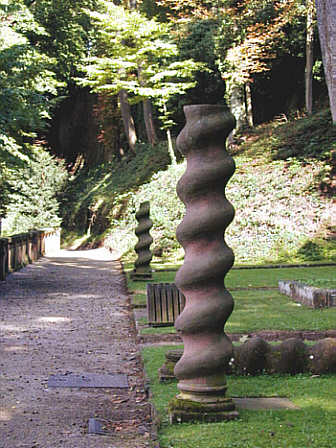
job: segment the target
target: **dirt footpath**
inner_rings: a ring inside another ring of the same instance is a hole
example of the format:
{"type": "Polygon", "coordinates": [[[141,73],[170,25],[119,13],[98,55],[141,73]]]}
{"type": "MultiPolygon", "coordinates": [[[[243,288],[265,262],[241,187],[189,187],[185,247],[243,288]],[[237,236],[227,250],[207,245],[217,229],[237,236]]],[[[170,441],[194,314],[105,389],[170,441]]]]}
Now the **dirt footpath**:
{"type": "Polygon", "coordinates": [[[136,340],[132,310],[130,308],[120,263],[112,260],[108,252],[102,249],[81,252],[63,251],[53,257],[44,258],[9,276],[6,281],[0,283],[0,448],[141,448],[155,446],[151,439],[151,424],[150,409],[144,388],[142,368],[136,340]],[[109,375],[119,374],[128,381],[128,387],[52,387],[50,381],[51,376],[75,376],[84,378],[90,374],[109,375]],[[92,428],[97,421],[104,435],[89,434],[89,420],[92,428]]]}

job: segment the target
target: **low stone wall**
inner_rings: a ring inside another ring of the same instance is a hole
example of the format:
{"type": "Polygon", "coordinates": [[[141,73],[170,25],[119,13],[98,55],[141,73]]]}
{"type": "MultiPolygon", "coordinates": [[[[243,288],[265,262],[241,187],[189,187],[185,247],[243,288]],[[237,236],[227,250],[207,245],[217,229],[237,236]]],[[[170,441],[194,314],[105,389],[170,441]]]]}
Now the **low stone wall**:
{"type": "Polygon", "coordinates": [[[287,296],[292,297],[295,301],[303,304],[310,307],[315,308],[320,308],[336,306],[336,289],[324,289],[310,286],[298,281],[279,281],[279,291],[287,296]]]}
{"type": "MultiPolygon", "coordinates": [[[[240,346],[233,346],[233,351],[226,361],[226,374],[248,375],[269,374],[295,374],[308,372],[316,375],[328,373],[336,373],[336,338],[327,338],[323,339],[311,346],[304,343],[301,339],[295,338],[290,338],[277,345],[271,345],[261,338],[257,337],[250,339],[240,346]]],[[[159,377],[160,381],[164,381],[175,379],[174,372],[175,365],[182,356],[183,350],[176,349],[167,351],[166,355],[166,361],[159,370],[159,377]]]]}
{"type": "Polygon", "coordinates": [[[4,281],[9,273],[20,269],[24,266],[35,261],[43,255],[48,255],[60,249],[60,229],[45,229],[43,230],[35,230],[25,233],[13,235],[14,236],[0,238],[0,281],[4,281]]]}

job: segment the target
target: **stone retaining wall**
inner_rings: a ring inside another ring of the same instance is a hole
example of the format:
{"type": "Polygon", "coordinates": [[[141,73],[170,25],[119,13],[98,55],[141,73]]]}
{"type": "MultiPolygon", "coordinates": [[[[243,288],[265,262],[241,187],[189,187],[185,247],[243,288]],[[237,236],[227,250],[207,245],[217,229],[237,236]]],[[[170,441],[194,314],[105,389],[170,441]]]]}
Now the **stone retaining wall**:
{"type": "Polygon", "coordinates": [[[320,308],[336,306],[336,289],[324,289],[310,286],[298,281],[280,281],[278,283],[280,292],[292,298],[297,302],[301,303],[307,306],[314,308],[320,308]]]}

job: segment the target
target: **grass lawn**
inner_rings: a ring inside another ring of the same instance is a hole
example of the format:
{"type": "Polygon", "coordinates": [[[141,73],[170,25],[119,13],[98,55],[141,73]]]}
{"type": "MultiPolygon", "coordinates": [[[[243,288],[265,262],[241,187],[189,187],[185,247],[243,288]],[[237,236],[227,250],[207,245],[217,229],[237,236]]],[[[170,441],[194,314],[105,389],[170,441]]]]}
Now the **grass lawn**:
{"type": "Polygon", "coordinates": [[[164,361],[164,354],[171,347],[147,347],[142,350],[146,371],[150,381],[154,404],[159,414],[161,423],[159,434],[161,448],[336,448],[336,377],[331,375],[323,375],[316,377],[309,375],[289,376],[285,375],[248,377],[228,376],[228,390],[230,396],[243,397],[254,397],[285,396],[302,409],[298,410],[264,411],[241,410],[239,419],[235,421],[219,423],[203,424],[191,424],[169,425],[168,421],[167,408],[169,400],[175,396],[177,392],[176,383],[159,383],[157,371],[164,361]]]}
{"type": "MultiPolygon", "coordinates": [[[[226,283],[228,289],[232,291],[235,303],[235,308],[225,327],[228,333],[246,333],[265,329],[282,330],[326,330],[335,328],[336,316],[336,307],[323,309],[312,309],[296,303],[288,297],[279,293],[277,289],[252,289],[256,288],[276,288],[280,279],[292,280],[299,279],[311,283],[317,279],[326,283],[335,281],[336,273],[336,266],[327,266],[325,267],[266,269],[240,270],[232,270],[227,274],[226,283]],[[238,288],[247,288],[242,290],[238,288]]],[[[133,304],[146,305],[146,282],[134,282],[128,279],[128,286],[130,291],[136,291],[132,299],[133,304]]],[[[153,277],[153,282],[174,282],[175,272],[154,272],[153,277]]],[[[141,334],[170,333],[175,331],[173,327],[154,328],[150,327],[141,329],[141,334]]],[[[144,318],[141,323],[147,324],[144,318]]]]}
{"type": "MultiPolygon", "coordinates": [[[[335,329],[336,315],[336,307],[321,309],[312,309],[296,303],[286,296],[279,293],[275,290],[249,290],[247,291],[234,291],[233,295],[235,303],[235,307],[233,312],[226,323],[225,330],[229,333],[247,333],[256,331],[269,329],[276,330],[322,330],[335,329]]],[[[156,328],[148,327],[141,330],[141,334],[170,333],[175,331],[173,327],[168,327],[156,328]]]]}
{"type": "MultiPolygon", "coordinates": [[[[227,275],[225,281],[227,289],[242,288],[277,287],[279,280],[298,280],[318,283],[321,285],[332,285],[336,284],[336,266],[323,266],[319,267],[283,268],[261,269],[231,269],[227,275]]],[[[153,273],[153,282],[157,283],[164,282],[170,283],[174,282],[176,271],[157,271],[153,273]]],[[[146,291],[147,282],[133,281],[128,276],[128,287],[130,291],[146,291]]]]}

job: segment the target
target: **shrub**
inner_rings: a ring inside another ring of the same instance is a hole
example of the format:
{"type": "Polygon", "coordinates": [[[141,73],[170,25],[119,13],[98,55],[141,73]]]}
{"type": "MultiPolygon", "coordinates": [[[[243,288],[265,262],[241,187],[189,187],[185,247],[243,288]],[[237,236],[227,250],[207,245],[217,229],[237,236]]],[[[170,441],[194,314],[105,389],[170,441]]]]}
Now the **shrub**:
{"type": "Polygon", "coordinates": [[[6,218],[4,221],[4,233],[8,235],[23,232],[33,228],[44,228],[48,227],[59,226],[61,222],[59,215],[59,206],[57,196],[64,185],[67,177],[66,171],[62,163],[53,158],[47,151],[39,147],[31,147],[25,158],[23,163],[16,167],[15,173],[7,180],[10,187],[10,192],[8,196],[8,205],[6,218]]]}

